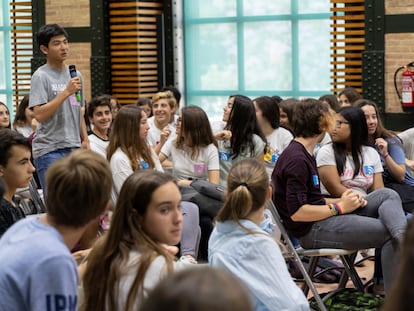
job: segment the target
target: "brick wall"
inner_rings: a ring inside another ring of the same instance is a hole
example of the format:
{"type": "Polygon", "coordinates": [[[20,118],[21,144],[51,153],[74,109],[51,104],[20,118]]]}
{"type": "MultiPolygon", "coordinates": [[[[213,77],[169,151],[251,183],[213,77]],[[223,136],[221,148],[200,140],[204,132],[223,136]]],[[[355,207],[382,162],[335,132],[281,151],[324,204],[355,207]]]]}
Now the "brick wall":
{"type": "MultiPolygon", "coordinates": [[[[90,11],[89,0],[64,1],[58,0],[45,0],[46,14],[46,23],[56,23],[64,27],[90,27],[90,11]]],[[[91,47],[91,43],[72,43],[69,36],[69,55],[66,63],[67,65],[74,64],[78,70],[82,73],[84,84],[84,90],[85,98],[88,102],[91,98],[91,71],[90,67],[91,47]]],[[[84,40],[89,42],[89,37],[84,40]]]]}
{"type": "MultiPolygon", "coordinates": [[[[396,34],[392,33],[385,36],[385,90],[386,112],[401,112],[402,110],[395,90],[393,78],[395,71],[401,66],[414,61],[414,33],[406,33],[396,34]]],[[[414,14],[414,0],[392,0],[394,1],[385,0],[386,13],[387,15],[396,14],[414,14]]],[[[398,76],[397,85],[400,85],[401,71],[400,71],[398,76]]]]}

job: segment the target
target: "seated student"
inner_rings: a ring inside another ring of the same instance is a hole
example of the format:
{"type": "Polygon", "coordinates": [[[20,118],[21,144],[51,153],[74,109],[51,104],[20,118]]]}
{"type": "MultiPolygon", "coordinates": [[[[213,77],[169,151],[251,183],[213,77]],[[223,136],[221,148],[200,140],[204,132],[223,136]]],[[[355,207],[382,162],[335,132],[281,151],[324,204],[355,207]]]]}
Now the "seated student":
{"type": "Polygon", "coordinates": [[[410,170],[411,176],[414,172],[414,127],[411,127],[399,133],[398,134],[399,139],[400,138],[402,142],[402,146],[406,157],[406,162],[407,166],[410,170]]]}
{"type": "Polygon", "coordinates": [[[168,85],[163,87],[162,87],[160,91],[163,92],[164,92],[168,91],[172,93],[176,101],[175,106],[172,111],[172,114],[170,118],[170,124],[175,125],[175,123],[177,120],[178,116],[177,114],[180,108],[180,103],[182,95],[178,88],[172,85],[168,85]]]}
{"type": "Polygon", "coordinates": [[[152,146],[158,155],[162,147],[168,139],[173,139],[176,137],[175,130],[175,126],[173,120],[171,123],[171,119],[173,119],[177,104],[172,92],[168,91],[156,93],[152,98],[152,105],[153,117],[148,118],[148,122],[149,128],[147,140],[150,146],[152,146]]]}
{"type": "Polygon", "coordinates": [[[112,114],[112,120],[114,121],[116,117],[118,112],[121,108],[121,105],[119,101],[115,96],[111,95],[109,95],[110,99],[110,101],[112,108],[111,110],[112,114]]]}
{"type": "Polygon", "coordinates": [[[10,115],[8,107],[2,102],[0,102],[0,129],[6,128],[10,129],[11,127],[10,119],[10,115]]]}
{"type": "Polygon", "coordinates": [[[0,175],[3,179],[6,185],[6,190],[1,198],[0,209],[0,237],[4,234],[9,227],[19,220],[25,218],[24,214],[18,203],[14,198],[17,188],[23,188],[27,187],[34,174],[35,169],[30,160],[31,156],[29,140],[22,135],[10,129],[0,129],[0,175]]]}
{"type": "Polygon", "coordinates": [[[142,98],[138,98],[136,105],[142,109],[143,109],[146,114],[149,119],[152,115],[152,102],[150,98],[144,97],[142,98]]]}
{"type": "Polygon", "coordinates": [[[169,140],[162,148],[159,157],[161,163],[168,158],[172,163],[172,173],[179,185],[189,185],[193,179],[204,179],[216,184],[219,184],[219,166],[218,151],[216,145],[207,115],[200,107],[194,106],[187,106],[182,109],[176,124],[176,130],[177,138],[173,140],[169,140]]]}
{"type": "Polygon", "coordinates": [[[150,293],[142,305],[140,311],[209,311],[213,310],[228,311],[254,311],[250,298],[248,290],[238,278],[225,270],[217,269],[207,266],[202,266],[183,270],[169,276],[160,282],[150,293]]]}
{"type": "MultiPolygon", "coordinates": [[[[17,107],[16,112],[13,123],[13,129],[15,130],[24,136],[28,138],[33,132],[33,128],[32,123],[36,124],[38,122],[34,118],[34,112],[28,107],[29,103],[29,94],[26,94],[21,101],[17,107]]],[[[33,126],[36,127],[36,125],[33,126]]]]}
{"type": "Polygon", "coordinates": [[[280,125],[291,131],[292,131],[292,125],[293,111],[295,107],[295,105],[299,102],[297,99],[293,98],[289,98],[284,100],[283,100],[277,105],[279,105],[280,113],[280,125]]]}
{"type": "Polygon", "coordinates": [[[237,162],[247,158],[254,158],[261,162],[264,162],[264,155],[266,144],[266,139],[260,128],[256,118],[255,108],[251,99],[243,95],[234,95],[233,100],[228,102],[227,106],[224,108],[223,121],[227,122],[223,131],[215,134],[218,144],[220,167],[220,185],[225,186],[230,168],[237,162]]]}
{"type": "Polygon", "coordinates": [[[172,272],[192,265],[185,262],[174,261],[173,248],[169,247],[178,243],[181,238],[183,218],[181,208],[181,197],[178,187],[170,175],[152,170],[139,170],[127,178],[121,189],[109,230],[95,245],[90,252],[83,281],[84,299],[80,309],[85,311],[118,310],[138,310],[139,306],[148,293],[163,277],[172,272]]]}
{"type": "Polygon", "coordinates": [[[406,227],[406,221],[399,197],[390,195],[389,204],[378,205],[367,202],[361,194],[350,189],[343,192],[340,198],[325,198],[320,191],[319,177],[315,160],[313,156],[314,147],[332,127],[333,123],[332,117],[327,106],[314,99],[306,99],[297,104],[293,121],[293,126],[296,137],[285,150],[277,161],[272,175],[273,197],[275,204],[288,231],[298,239],[304,248],[319,248],[323,247],[353,249],[382,248],[382,269],[384,273],[384,281],[385,291],[389,290],[395,275],[395,270],[398,265],[397,251],[406,227]]]}
{"type": "Polygon", "coordinates": [[[338,95],[338,100],[341,107],[345,106],[349,106],[354,105],[354,103],[358,100],[362,98],[361,94],[354,88],[352,87],[345,87],[338,95]]]}
{"type": "Polygon", "coordinates": [[[87,110],[89,121],[92,126],[91,133],[88,135],[90,144],[90,149],[95,152],[106,158],[106,149],[109,143],[109,132],[111,127],[112,121],[112,109],[111,100],[110,96],[106,95],[102,95],[94,98],[88,103],[87,110]]]}
{"type": "Polygon", "coordinates": [[[46,199],[47,213],[39,218],[32,217],[18,222],[5,233],[0,241],[0,310],[16,311],[33,310],[77,310],[78,286],[78,274],[76,264],[69,250],[73,248],[82,235],[89,222],[97,217],[109,204],[112,181],[111,175],[107,161],[100,156],[88,150],[77,150],[52,164],[46,173],[47,193],[46,199]]]}
{"type": "MultiPolygon", "coordinates": [[[[112,199],[115,204],[124,181],[137,170],[155,170],[163,172],[163,169],[157,156],[151,146],[146,141],[149,129],[145,112],[137,106],[129,105],[121,108],[114,122],[107,151],[107,158],[110,163],[114,184],[112,199]]],[[[189,202],[183,202],[182,206],[184,217],[184,223],[183,236],[181,242],[181,254],[191,261],[197,258],[200,235],[198,207],[194,204],[189,202]]]]}
{"type": "Polygon", "coordinates": [[[321,192],[326,195],[334,197],[339,197],[348,189],[352,189],[361,193],[368,202],[369,205],[372,198],[378,204],[385,204],[389,197],[398,194],[394,192],[384,188],[382,177],[382,165],[378,154],[373,147],[368,146],[368,130],[366,124],[364,113],[360,108],[346,106],[339,109],[335,116],[335,128],[330,132],[333,142],[320,148],[316,158],[318,171],[321,181],[321,192]],[[379,196],[385,200],[380,202],[373,198],[379,196]]]}
{"type": "Polygon", "coordinates": [[[327,94],[320,96],[319,99],[321,102],[326,104],[330,106],[330,107],[335,113],[340,107],[340,105],[337,97],[333,94],[327,94]]]}
{"type": "Polygon", "coordinates": [[[254,310],[309,310],[309,305],[302,291],[293,281],[289,273],[278,244],[268,233],[267,220],[265,214],[265,202],[271,199],[271,189],[264,165],[253,159],[246,159],[235,164],[229,171],[227,189],[228,193],[226,201],[216,218],[216,226],[209,240],[209,256],[208,261],[211,266],[228,270],[241,279],[249,289],[254,303],[254,310]]]}
{"type": "Polygon", "coordinates": [[[393,189],[400,195],[403,205],[405,211],[411,213],[414,209],[414,179],[406,165],[405,155],[402,147],[401,140],[393,132],[386,130],[383,126],[379,116],[378,108],[374,102],[366,99],[361,99],[354,103],[355,107],[360,107],[364,112],[368,128],[368,135],[369,143],[376,149],[380,156],[383,168],[384,168],[383,177],[385,187],[393,189]]]}
{"type": "MultiPolygon", "coordinates": [[[[398,193],[384,187],[382,176],[383,171],[379,155],[368,143],[368,132],[364,112],[359,108],[346,106],[339,109],[335,116],[335,127],[331,133],[333,143],[324,146],[320,149],[316,158],[318,168],[318,172],[321,180],[321,190],[323,194],[335,197],[339,197],[348,189],[352,189],[361,193],[367,201],[369,206],[371,204],[377,205],[380,211],[383,205],[395,204],[399,200],[398,193]]],[[[376,260],[376,266],[380,270],[379,260],[376,260]]],[[[402,209],[401,205],[394,208],[402,209]]],[[[387,208],[393,208],[393,206],[387,208]]]]}
{"type": "Polygon", "coordinates": [[[267,143],[266,153],[264,157],[267,172],[270,178],[275,164],[280,154],[287,146],[293,138],[293,135],[286,129],[279,126],[280,122],[280,115],[279,106],[273,102],[271,98],[266,96],[262,96],[253,100],[253,102],[256,112],[257,121],[263,133],[266,137],[267,143]]]}

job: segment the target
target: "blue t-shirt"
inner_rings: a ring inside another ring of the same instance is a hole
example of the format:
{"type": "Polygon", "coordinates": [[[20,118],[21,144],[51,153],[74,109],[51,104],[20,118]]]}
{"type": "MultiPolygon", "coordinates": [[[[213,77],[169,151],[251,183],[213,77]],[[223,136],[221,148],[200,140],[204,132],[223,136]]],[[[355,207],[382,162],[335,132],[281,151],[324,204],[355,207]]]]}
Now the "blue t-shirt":
{"type": "Polygon", "coordinates": [[[77,311],[77,301],[78,275],[76,263],[72,257],[69,250],[60,234],[56,229],[41,222],[36,218],[32,217],[20,221],[13,225],[3,236],[0,240],[0,311],[22,311],[26,310],[37,311],[77,311]]]}
{"type": "MultiPolygon", "coordinates": [[[[404,183],[409,185],[414,186],[414,178],[410,174],[406,164],[406,159],[404,151],[402,147],[402,143],[398,137],[393,137],[385,139],[388,144],[388,152],[392,159],[398,164],[404,164],[406,170],[404,178],[404,183]]],[[[389,172],[388,168],[384,159],[380,153],[382,165],[384,169],[383,176],[384,180],[387,181],[395,182],[395,181],[389,172]]],[[[379,152],[378,148],[375,146],[376,150],[379,152]]]]}

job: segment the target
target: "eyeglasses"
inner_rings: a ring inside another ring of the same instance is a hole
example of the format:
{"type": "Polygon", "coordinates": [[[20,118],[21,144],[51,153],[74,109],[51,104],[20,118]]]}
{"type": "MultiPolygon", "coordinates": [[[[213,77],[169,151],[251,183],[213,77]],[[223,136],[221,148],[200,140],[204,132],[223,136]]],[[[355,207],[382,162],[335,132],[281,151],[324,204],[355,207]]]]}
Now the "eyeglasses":
{"type": "Polygon", "coordinates": [[[350,123],[346,121],[336,120],[335,122],[335,126],[336,128],[340,128],[342,125],[343,124],[348,124],[350,123]]]}

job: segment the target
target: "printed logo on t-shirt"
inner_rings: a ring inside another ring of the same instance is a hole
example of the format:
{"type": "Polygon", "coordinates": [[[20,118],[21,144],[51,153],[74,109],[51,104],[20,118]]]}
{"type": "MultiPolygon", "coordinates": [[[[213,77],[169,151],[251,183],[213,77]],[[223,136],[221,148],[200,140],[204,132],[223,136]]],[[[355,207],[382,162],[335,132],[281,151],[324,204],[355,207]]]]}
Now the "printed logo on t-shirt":
{"type": "Polygon", "coordinates": [[[203,163],[198,163],[194,164],[194,173],[198,174],[202,174],[206,172],[206,165],[203,163]]]}
{"type": "Polygon", "coordinates": [[[148,169],[149,167],[148,163],[144,160],[141,160],[141,167],[144,169],[148,169]]]}
{"type": "Polygon", "coordinates": [[[264,158],[265,162],[272,163],[272,164],[276,163],[277,160],[279,156],[279,154],[278,150],[275,150],[270,147],[267,147],[266,150],[266,154],[265,152],[264,158]]]}
{"type": "Polygon", "coordinates": [[[319,178],[317,174],[313,174],[315,175],[312,175],[312,179],[313,179],[314,186],[319,186],[319,178]]]}
{"type": "Polygon", "coordinates": [[[230,152],[228,152],[220,151],[219,154],[219,160],[222,161],[230,161],[230,152]]]}
{"type": "Polygon", "coordinates": [[[364,165],[363,167],[363,171],[365,175],[370,175],[374,174],[374,165],[364,165]]]}
{"type": "Polygon", "coordinates": [[[72,106],[80,106],[80,104],[77,100],[75,96],[76,95],[73,95],[69,97],[70,102],[72,106]]]}
{"type": "Polygon", "coordinates": [[[69,295],[67,296],[58,294],[52,295],[48,294],[47,296],[46,294],[46,310],[49,311],[76,311],[77,300],[77,296],[69,295]]]}

